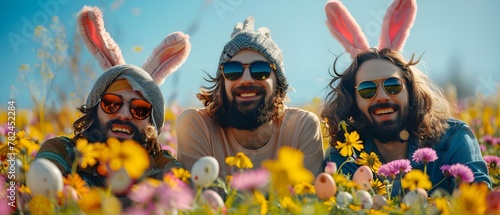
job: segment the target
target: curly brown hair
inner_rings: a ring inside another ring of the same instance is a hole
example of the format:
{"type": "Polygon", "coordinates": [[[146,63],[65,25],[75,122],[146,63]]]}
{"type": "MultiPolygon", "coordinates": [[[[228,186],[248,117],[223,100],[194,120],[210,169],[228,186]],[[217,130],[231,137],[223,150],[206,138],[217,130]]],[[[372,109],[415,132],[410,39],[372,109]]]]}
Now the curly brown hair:
{"type": "MultiPolygon", "coordinates": [[[[200,92],[196,96],[203,104],[206,108],[208,115],[214,118],[220,117],[225,114],[226,110],[223,110],[223,96],[225,92],[224,90],[225,88],[224,78],[221,72],[218,72],[215,78],[207,73],[208,78],[204,78],[204,80],[213,84],[208,87],[201,87],[200,92]]],[[[273,114],[273,120],[279,120],[284,113],[284,103],[287,99],[286,93],[288,89],[288,83],[284,78],[277,78],[276,88],[276,96],[273,102],[275,108],[275,112],[273,114]]]]}
{"type": "Polygon", "coordinates": [[[364,62],[374,59],[381,59],[386,60],[392,63],[403,71],[404,80],[408,90],[409,98],[409,111],[406,128],[410,134],[416,135],[420,146],[424,146],[429,147],[435,144],[444,133],[449,126],[447,121],[452,115],[452,106],[445,97],[441,89],[435,84],[423,73],[414,66],[420,62],[420,58],[416,60],[413,55],[409,61],[405,60],[403,56],[398,52],[388,49],[377,50],[373,47],[370,51],[357,55],[353,60],[350,66],[342,73],[338,73],[335,67],[339,56],[334,60],[333,73],[329,73],[333,77],[328,86],[332,90],[327,94],[321,116],[328,119],[328,131],[331,138],[330,145],[335,147],[336,141],[342,141],[343,133],[339,128],[339,123],[343,120],[347,122],[362,134],[366,127],[368,120],[361,112],[358,107],[355,97],[355,78],[358,70],[364,62]]]}

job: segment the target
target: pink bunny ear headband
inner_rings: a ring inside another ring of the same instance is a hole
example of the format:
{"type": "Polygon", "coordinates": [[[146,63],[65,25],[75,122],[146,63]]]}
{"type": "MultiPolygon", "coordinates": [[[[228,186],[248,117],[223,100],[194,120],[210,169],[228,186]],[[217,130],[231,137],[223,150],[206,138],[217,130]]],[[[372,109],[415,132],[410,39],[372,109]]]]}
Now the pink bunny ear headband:
{"type": "Polygon", "coordinates": [[[159,133],[163,125],[164,111],[164,102],[163,97],[158,85],[161,85],[167,77],[178,69],[186,60],[190,52],[191,46],[189,40],[189,36],[180,32],[175,32],[168,35],[165,38],[153,51],[141,68],[133,65],[126,64],[119,47],[104,28],[104,24],[102,12],[96,7],[84,6],[78,14],[77,20],[78,24],[78,31],[91,54],[97,59],[100,65],[105,71],[98,79],[89,94],[86,104],[88,107],[92,107],[98,103],[100,97],[113,82],[118,79],[126,79],[133,89],[139,91],[143,97],[153,105],[151,118],[157,129],[159,133]]]}
{"type": "MultiPolygon", "coordinates": [[[[355,58],[359,54],[369,51],[370,47],[366,38],[360,27],[344,5],[339,0],[330,0],[325,5],[325,10],[327,18],[327,22],[326,23],[331,33],[342,45],[351,56],[351,58],[355,58]]],[[[401,51],[408,36],[415,19],[417,9],[416,0],[395,0],[388,9],[384,17],[382,25],[378,49],[383,49],[387,48],[396,51],[401,51]]]]}

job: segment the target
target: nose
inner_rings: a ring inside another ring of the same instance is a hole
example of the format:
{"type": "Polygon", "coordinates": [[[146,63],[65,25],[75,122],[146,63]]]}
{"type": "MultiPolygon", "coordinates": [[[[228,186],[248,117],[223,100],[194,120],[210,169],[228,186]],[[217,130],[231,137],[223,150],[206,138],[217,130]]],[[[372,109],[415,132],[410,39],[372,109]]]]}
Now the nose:
{"type": "Polygon", "coordinates": [[[388,95],[383,86],[383,84],[378,84],[377,87],[377,93],[375,98],[377,102],[387,102],[389,100],[390,96],[391,95],[388,95]]]}
{"type": "Polygon", "coordinates": [[[118,119],[123,120],[129,120],[133,117],[132,116],[129,110],[129,105],[128,103],[124,103],[123,105],[116,114],[117,114],[118,119]]]}
{"type": "Polygon", "coordinates": [[[245,67],[243,74],[240,80],[242,84],[244,84],[249,85],[254,83],[254,79],[252,77],[250,73],[249,67],[245,67]]]}

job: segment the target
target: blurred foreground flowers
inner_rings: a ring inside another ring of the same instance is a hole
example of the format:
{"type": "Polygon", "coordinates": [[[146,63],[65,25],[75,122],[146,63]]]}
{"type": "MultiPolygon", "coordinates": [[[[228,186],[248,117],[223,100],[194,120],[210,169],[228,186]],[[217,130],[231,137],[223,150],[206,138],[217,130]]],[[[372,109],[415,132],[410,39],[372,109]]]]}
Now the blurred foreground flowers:
{"type": "MultiPolygon", "coordinates": [[[[197,169],[187,170],[177,168],[166,174],[161,180],[142,177],[149,164],[146,151],[134,142],[110,139],[105,143],[89,143],[84,139],[77,140],[76,147],[79,152],[78,163],[81,167],[99,165],[100,174],[107,175],[106,179],[111,186],[103,188],[89,187],[76,172],[65,176],[55,174],[46,177],[50,179],[48,183],[27,184],[26,174],[33,165],[51,169],[33,160],[42,142],[57,135],[72,136],[66,132],[67,123],[61,125],[60,120],[68,121],[78,117],[78,113],[65,107],[58,110],[61,118],[43,122],[48,129],[41,131],[37,115],[25,110],[18,110],[14,148],[8,148],[9,137],[6,118],[0,118],[0,157],[3,164],[0,170],[0,184],[3,188],[0,192],[0,214],[16,214],[20,213],[43,214],[244,214],[343,214],[347,213],[368,214],[500,214],[500,130],[498,126],[500,108],[474,105],[464,109],[460,113],[473,129],[479,141],[495,190],[490,190],[483,184],[472,183],[470,170],[460,164],[442,167],[443,172],[462,181],[453,193],[434,192],[428,195],[427,191],[432,187],[425,170],[412,169],[407,159],[383,164],[375,154],[361,153],[359,157],[348,161],[358,164],[366,174],[343,175],[334,163],[328,163],[324,173],[314,176],[302,166],[303,153],[291,148],[281,148],[276,158],[265,161],[260,167],[254,166],[245,154],[239,153],[229,157],[224,161],[202,158],[199,165],[212,168],[212,172],[201,172],[197,169]],[[242,171],[223,179],[218,177],[218,162],[223,162],[242,171]],[[395,185],[391,183],[393,177],[402,177],[401,189],[405,190],[405,196],[395,197],[388,195],[395,185]],[[385,176],[388,180],[383,181],[375,178],[376,174],[385,176]],[[45,188],[43,192],[38,191],[41,184],[45,188]],[[203,180],[193,180],[193,176],[199,177],[203,180]]],[[[167,111],[165,129],[160,137],[161,146],[175,153],[176,143],[173,123],[181,108],[171,106],[167,111]]],[[[348,157],[351,151],[361,149],[359,135],[351,133],[346,136],[349,141],[339,144],[339,148],[348,157]]],[[[411,159],[424,164],[435,161],[436,157],[432,149],[417,150],[411,159]]]]}

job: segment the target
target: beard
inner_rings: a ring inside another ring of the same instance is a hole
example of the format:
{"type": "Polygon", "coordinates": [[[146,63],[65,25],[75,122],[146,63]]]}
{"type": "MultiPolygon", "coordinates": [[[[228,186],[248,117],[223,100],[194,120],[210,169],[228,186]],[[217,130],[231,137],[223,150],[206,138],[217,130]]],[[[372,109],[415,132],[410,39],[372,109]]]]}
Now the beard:
{"type": "MultiPolygon", "coordinates": [[[[110,120],[107,124],[103,124],[97,117],[90,127],[83,132],[83,136],[88,139],[89,142],[100,142],[104,143],[108,139],[107,132],[111,130],[111,124],[119,124],[127,126],[131,128],[134,135],[133,135],[132,139],[138,142],[139,144],[144,145],[146,142],[146,138],[145,131],[141,132],[136,125],[129,121],[123,121],[118,119],[110,120]]],[[[117,138],[121,141],[125,141],[122,138],[117,138]]]]}
{"type": "MultiPolygon", "coordinates": [[[[230,102],[225,92],[222,97],[223,102],[222,107],[217,110],[215,114],[215,121],[223,128],[233,127],[239,130],[249,130],[253,131],[262,125],[270,121],[273,117],[275,110],[274,101],[277,95],[276,92],[268,98],[264,96],[257,101],[245,101],[239,102],[234,99],[230,102]]],[[[261,95],[267,93],[262,87],[250,86],[252,87],[242,86],[232,90],[233,99],[237,97],[235,91],[240,90],[258,90],[261,95]]]]}
{"type": "Polygon", "coordinates": [[[370,115],[369,117],[372,121],[367,124],[366,128],[369,134],[374,138],[378,140],[382,143],[387,143],[393,141],[402,141],[400,137],[401,131],[405,130],[406,120],[406,116],[403,112],[407,113],[399,105],[388,103],[380,103],[370,107],[368,110],[369,113],[372,113],[374,109],[381,108],[393,108],[396,110],[398,110],[396,119],[386,120],[381,122],[377,121],[370,115]]]}

